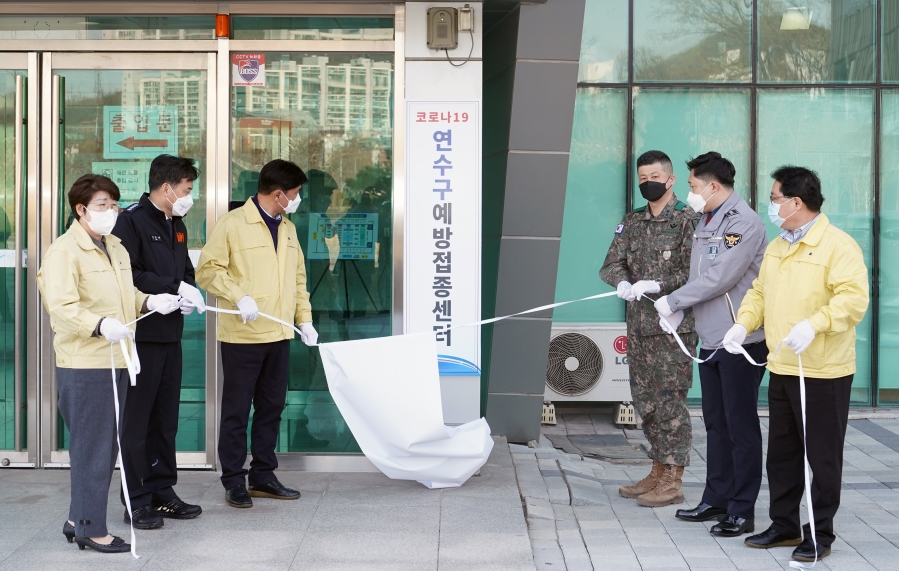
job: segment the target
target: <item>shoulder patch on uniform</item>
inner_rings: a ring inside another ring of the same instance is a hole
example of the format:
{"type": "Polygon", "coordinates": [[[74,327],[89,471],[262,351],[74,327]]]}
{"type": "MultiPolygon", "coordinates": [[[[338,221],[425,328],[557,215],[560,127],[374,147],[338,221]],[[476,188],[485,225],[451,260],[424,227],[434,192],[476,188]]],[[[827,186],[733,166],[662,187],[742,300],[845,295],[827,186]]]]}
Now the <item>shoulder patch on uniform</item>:
{"type": "Polygon", "coordinates": [[[725,246],[728,249],[732,248],[740,243],[742,239],[742,234],[729,232],[724,234],[724,238],[725,246]]]}
{"type": "Polygon", "coordinates": [[[140,203],[134,203],[125,209],[126,211],[131,212],[141,207],[140,203]]]}
{"type": "Polygon", "coordinates": [[[615,234],[621,234],[623,231],[625,227],[625,224],[623,223],[619,223],[621,224],[618,224],[615,230],[615,234]]]}
{"type": "Polygon", "coordinates": [[[674,209],[677,211],[682,211],[687,205],[679,200],[677,200],[674,209]]]}
{"type": "Polygon", "coordinates": [[[729,217],[737,215],[738,213],[737,209],[731,209],[724,214],[725,217],[729,217]]]}

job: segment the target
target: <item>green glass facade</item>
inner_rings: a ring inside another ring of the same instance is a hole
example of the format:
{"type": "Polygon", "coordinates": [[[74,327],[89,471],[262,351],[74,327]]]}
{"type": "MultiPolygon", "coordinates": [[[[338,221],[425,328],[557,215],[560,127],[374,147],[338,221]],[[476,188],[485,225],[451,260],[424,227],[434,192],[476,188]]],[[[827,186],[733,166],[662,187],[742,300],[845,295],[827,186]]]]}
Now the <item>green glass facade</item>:
{"type": "MultiPolygon", "coordinates": [[[[644,204],[635,182],[635,158],[650,148],[669,153],[675,163],[676,193],[683,201],[688,193],[686,159],[708,151],[719,151],[736,165],[736,189],[765,218],[772,170],[784,164],[798,164],[817,170],[823,183],[825,214],[861,245],[870,273],[872,305],[857,330],[857,368],[852,399],[856,406],[898,405],[898,177],[897,3],[872,1],[815,0],[800,9],[783,0],[697,2],[686,0],[587,0],[584,22],[555,301],[564,301],[611,289],[599,280],[598,272],[616,226],[626,211],[644,204]]],[[[605,300],[557,309],[553,317],[555,323],[623,322],[624,302],[605,300]]],[[[697,376],[689,397],[695,404],[701,396],[697,376]]],[[[766,221],[770,239],[777,229],[766,221]]],[[[765,404],[766,390],[760,391],[761,404],[765,404]]]]}

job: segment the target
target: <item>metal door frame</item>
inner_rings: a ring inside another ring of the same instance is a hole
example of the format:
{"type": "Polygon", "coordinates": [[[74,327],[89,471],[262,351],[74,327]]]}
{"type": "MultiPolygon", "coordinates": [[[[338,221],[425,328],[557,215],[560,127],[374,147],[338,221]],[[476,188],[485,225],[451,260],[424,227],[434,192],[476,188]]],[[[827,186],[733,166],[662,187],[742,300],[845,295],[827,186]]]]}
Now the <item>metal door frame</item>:
{"type": "MultiPolygon", "coordinates": [[[[41,57],[41,117],[45,119],[41,123],[41,155],[46,158],[40,166],[40,238],[39,257],[29,268],[38,266],[50,244],[57,236],[59,206],[60,148],[60,128],[53,128],[62,124],[59,114],[59,76],[53,73],[57,70],[194,70],[207,72],[207,86],[206,165],[215,165],[218,132],[216,103],[217,69],[216,53],[170,53],[42,52],[41,57]]],[[[52,332],[47,312],[41,312],[39,334],[41,349],[38,363],[40,392],[40,465],[47,467],[67,467],[69,463],[68,450],[58,450],[57,397],[52,332]]],[[[206,392],[205,451],[175,453],[180,468],[213,468],[216,464],[215,438],[215,432],[218,419],[214,412],[211,417],[209,403],[216,403],[218,398],[215,350],[215,315],[211,312],[207,313],[206,374],[206,392]]],[[[219,201],[216,168],[208,168],[204,171],[208,204],[214,205],[219,201]]],[[[207,219],[207,237],[213,229],[215,217],[207,219]]]]}

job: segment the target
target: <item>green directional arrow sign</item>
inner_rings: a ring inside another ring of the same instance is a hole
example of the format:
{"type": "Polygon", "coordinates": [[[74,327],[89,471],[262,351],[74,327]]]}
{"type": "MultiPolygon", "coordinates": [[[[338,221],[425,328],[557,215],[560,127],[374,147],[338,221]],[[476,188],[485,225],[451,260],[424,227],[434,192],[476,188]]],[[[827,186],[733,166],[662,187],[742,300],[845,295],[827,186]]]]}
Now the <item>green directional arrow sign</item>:
{"type": "Polygon", "coordinates": [[[178,140],[179,108],[175,106],[104,106],[103,159],[151,159],[161,154],[178,154],[178,140]]]}

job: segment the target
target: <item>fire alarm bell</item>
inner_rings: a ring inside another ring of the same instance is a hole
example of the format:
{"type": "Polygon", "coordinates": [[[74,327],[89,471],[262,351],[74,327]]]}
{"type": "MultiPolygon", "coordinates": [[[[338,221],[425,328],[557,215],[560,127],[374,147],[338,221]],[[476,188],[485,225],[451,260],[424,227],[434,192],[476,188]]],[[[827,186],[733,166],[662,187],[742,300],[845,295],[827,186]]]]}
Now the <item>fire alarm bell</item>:
{"type": "Polygon", "coordinates": [[[427,48],[436,50],[445,49],[449,50],[458,48],[457,8],[434,7],[428,9],[427,14],[428,27],[427,36],[427,48]]]}

